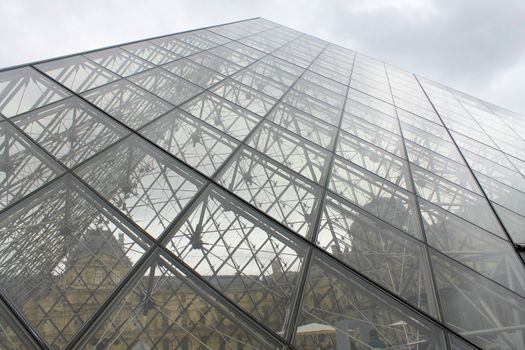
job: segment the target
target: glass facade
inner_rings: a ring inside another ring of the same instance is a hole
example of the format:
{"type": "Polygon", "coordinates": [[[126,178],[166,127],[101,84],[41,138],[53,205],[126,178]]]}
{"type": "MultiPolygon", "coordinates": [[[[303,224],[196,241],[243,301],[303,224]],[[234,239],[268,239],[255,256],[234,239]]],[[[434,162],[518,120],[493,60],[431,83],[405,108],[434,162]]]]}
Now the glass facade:
{"type": "Polygon", "coordinates": [[[0,349],[187,350],[201,349],[398,350],[525,349],[525,267],[522,256],[525,246],[525,117],[374,59],[261,18],[257,18],[150,39],[0,71],[0,349]]]}

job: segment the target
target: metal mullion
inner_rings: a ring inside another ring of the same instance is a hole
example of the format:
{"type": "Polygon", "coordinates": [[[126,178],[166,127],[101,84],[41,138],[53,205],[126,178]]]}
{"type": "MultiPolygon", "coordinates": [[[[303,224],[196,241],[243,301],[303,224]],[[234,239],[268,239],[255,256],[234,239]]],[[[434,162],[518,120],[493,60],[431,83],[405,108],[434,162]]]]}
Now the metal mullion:
{"type": "MultiPolygon", "coordinates": [[[[231,156],[230,158],[226,160],[223,164],[221,168],[224,168],[226,163],[228,163],[229,159],[231,159],[231,156]]],[[[313,249],[312,246],[313,245],[309,242],[308,242],[310,245],[311,249],[313,249]]],[[[258,212],[261,212],[256,208],[254,209],[258,212]]],[[[418,309],[418,314],[424,314],[422,313],[421,313],[418,309]]],[[[216,171],[218,172],[216,174],[220,173],[220,171],[216,171]]],[[[131,131],[134,133],[136,133],[133,130],[131,131]]],[[[235,155],[235,152],[231,155],[232,157],[234,153],[235,155]]],[[[392,297],[396,298],[398,297],[394,296],[392,297]]],[[[207,186],[209,185],[205,185],[205,187],[207,186]]],[[[388,293],[389,295],[392,293],[388,293]]],[[[246,203],[245,201],[242,202],[246,203]]],[[[265,114],[268,115],[268,114],[269,113],[265,114]]],[[[265,55],[264,57],[266,57],[265,55]]],[[[304,69],[303,67],[302,69],[304,69]]],[[[129,127],[128,129],[130,129],[129,127]]],[[[220,170],[219,168],[218,170],[220,170]]],[[[175,221],[177,221],[176,219],[175,221]]],[[[405,302],[404,304],[406,304],[405,302]]],[[[271,112],[271,109],[270,110],[271,112]]],[[[334,145],[335,147],[335,144],[334,145]]],[[[266,215],[265,216],[266,218],[266,215]]],[[[271,221],[271,218],[270,219],[271,221]]],[[[288,233],[288,230],[287,231],[288,233]]]]}
{"type": "MultiPolygon", "coordinates": [[[[424,243],[424,247],[426,254],[426,262],[429,269],[430,276],[431,278],[435,304],[437,308],[437,314],[443,323],[445,319],[443,309],[440,298],[435,275],[433,264],[430,257],[430,250],[427,242],[426,231],[424,226],[424,222],[420,208],[419,200],[419,196],[417,192],[417,188],[412,173],[411,163],[408,159],[408,154],[402,127],[395,105],[395,101],[393,98],[394,104],[394,109],[400,132],[404,152],[407,158],[408,173],[408,177],[414,192],[415,210],[417,214],[418,221],[422,236],[422,239],[424,243]]],[[[389,76],[385,64],[383,66],[388,84],[390,93],[392,96],[392,89],[389,76]]],[[[447,349],[450,349],[450,344],[446,343],[447,349]]],[[[429,307],[433,304],[429,303],[429,307]]]]}
{"type": "MultiPolygon", "coordinates": [[[[298,273],[297,284],[294,292],[290,311],[286,319],[287,323],[284,330],[283,335],[287,341],[288,344],[292,344],[294,340],[297,324],[307,282],[307,278],[309,273],[314,249],[313,244],[316,235],[317,227],[321,218],[323,210],[323,204],[329,179],[329,172],[326,174],[324,186],[321,185],[321,190],[317,202],[317,217],[313,221],[306,234],[307,236],[311,236],[311,242],[305,238],[308,243],[300,270],[298,273]]],[[[326,49],[328,43],[302,72],[300,76],[298,76],[294,84],[292,84],[288,90],[283,96],[284,97],[302,77],[308,69],[326,49]]],[[[330,170],[333,160],[333,153],[325,166],[330,170]]],[[[337,142],[337,133],[334,142],[334,148],[337,142]]],[[[344,105],[340,114],[344,113],[344,105]]],[[[340,124],[342,120],[340,117],[340,124]]]]}
{"type": "MultiPolygon", "coordinates": [[[[524,258],[519,252],[517,248],[518,245],[515,243],[507,230],[498,214],[493,205],[475,174],[473,170],[468,163],[460,148],[453,137],[449,129],[445,127],[448,134],[460,155],[465,165],[469,170],[470,174],[472,175],[482,194],[492,211],[503,232],[504,232],[508,240],[511,244],[518,259],[522,264],[522,266],[525,270],[525,263],[524,258]]],[[[414,73],[414,77],[418,83],[429,102],[443,125],[445,125],[443,120],[440,114],[439,114],[432,101],[424,89],[422,85],[416,75],[414,73]]]]}
{"type": "Polygon", "coordinates": [[[39,349],[49,350],[51,349],[44,340],[25,318],[18,310],[15,304],[13,304],[0,288],[0,310],[2,313],[2,320],[6,322],[20,340],[30,349],[34,348],[39,349]]]}

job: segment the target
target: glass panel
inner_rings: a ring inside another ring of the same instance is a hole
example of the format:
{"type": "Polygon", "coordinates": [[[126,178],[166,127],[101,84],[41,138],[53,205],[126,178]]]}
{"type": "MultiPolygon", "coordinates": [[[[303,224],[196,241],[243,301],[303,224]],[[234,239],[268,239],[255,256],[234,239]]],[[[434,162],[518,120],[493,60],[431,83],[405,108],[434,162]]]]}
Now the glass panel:
{"type": "Polygon", "coordinates": [[[215,127],[225,133],[242,141],[255,126],[259,123],[260,119],[258,116],[240,107],[209,92],[205,92],[180,107],[198,118],[215,127]]]}
{"type": "Polygon", "coordinates": [[[282,85],[272,80],[254,72],[248,69],[245,69],[233,75],[232,79],[238,80],[237,81],[268,95],[274,98],[278,99],[285,93],[288,88],[284,85],[282,85]]]}
{"type": "Polygon", "coordinates": [[[111,349],[127,349],[134,350],[157,349],[161,350],[176,349],[186,350],[193,349],[219,349],[223,350],[276,349],[282,347],[265,334],[263,334],[250,323],[245,322],[207,290],[201,283],[194,281],[194,277],[181,271],[162,256],[158,256],[156,263],[142,269],[140,278],[115,306],[107,317],[99,321],[98,328],[84,348],[100,350],[111,349]]]}
{"type": "Polygon", "coordinates": [[[481,195],[481,192],[475,180],[467,166],[463,163],[458,163],[437,153],[433,152],[410,141],[406,141],[405,143],[409,159],[411,163],[431,172],[471,191],[481,195]]]}
{"type": "Polygon", "coordinates": [[[217,42],[217,40],[211,40],[210,35],[209,37],[210,32],[203,30],[195,31],[178,34],[174,36],[176,39],[189,44],[198,48],[202,50],[206,50],[210,48],[218,45],[228,41],[228,39],[216,35],[215,38],[218,37],[224,41],[217,42]]]}
{"type": "Polygon", "coordinates": [[[353,106],[357,102],[362,105],[364,105],[390,116],[394,117],[396,116],[395,107],[392,105],[360,91],[350,88],[348,92],[347,98],[351,100],[347,102],[347,105],[353,106]]]}
{"type": "Polygon", "coordinates": [[[486,199],[478,195],[437,176],[425,171],[420,168],[414,167],[412,170],[412,174],[418,195],[426,200],[467,220],[478,225],[483,228],[498,235],[503,235],[501,226],[498,222],[486,199]]]}
{"type": "Polygon", "coordinates": [[[338,264],[329,262],[326,258],[315,252],[306,283],[304,299],[301,307],[296,330],[294,343],[297,348],[311,350],[320,348],[351,349],[365,350],[386,348],[391,349],[446,349],[443,333],[438,327],[385,294],[338,264]]]}
{"type": "Polygon", "coordinates": [[[295,83],[293,87],[294,89],[333,106],[340,109],[343,107],[345,101],[345,97],[328,89],[315,84],[309,82],[301,78],[295,83]]]}
{"type": "Polygon", "coordinates": [[[256,60],[261,58],[266,55],[264,53],[260,51],[245,45],[244,45],[237,41],[231,41],[224,45],[224,47],[225,47],[235,51],[244,55],[246,55],[256,60]]]}
{"type": "Polygon", "coordinates": [[[525,226],[525,217],[521,216],[493,202],[492,205],[496,211],[499,217],[513,241],[515,243],[525,243],[525,230],[523,229],[525,226]]]}
{"type": "Polygon", "coordinates": [[[266,58],[264,58],[257,62],[256,62],[249,67],[249,70],[253,71],[288,87],[292,85],[295,81],[297,79],[297,75],[288,72],[280,68],[280,66],[276,66],[266,62],[266,58]]]}
{"type": "Polygon", "coordinates": [[[172,108],[172,106],[153,95],[141,89],[135,85],[124,80],[119,81],[89,92],[82,96],[113,117],[131,128],[137,128],[155,119],[172,108]]]}
{"type": "Polygon", "coordinates": [[[181,210],[203,185],[204,181],[199,176],[146,142],[136,136],[131,136],[115,145],[79,168],[76,172],[99,193],[127,216],[154,237],[157,238],[176,217],[181,210]]]}
{"type": "Polygon", "coordinates": [[[525,349],[525,327],[523,321],[525,317],[525,303],[524,299],[483,277],[438,254],[433,251],[431,258],[434,269],[437,287],[446,324],[461,335],[484,349],[525,349]]]}
{"type": "Polygon", "coordinates": [[[239,83],[231,79],[227,79],[211,89],[211,91],[220,96],[248,110],[261,116],[264,116],[276,102],[276,100],[244,85],[239,83]]]}
{"type": "Polygon", "coordinates": [[[156,65],[161,65],[171,61],[176,60],[179,56],[156,45],[152,43],[147,41],[137,43],[121,47],[126,50],[138,56],[143,59],[148,61],[156,65]]]}
{"type": "MultiPolygon", "coordinates": [[[[274,56],[269,55],[264,57],[259,61],[252,66],[250,66],[250,69],[256,69],[257,65],[261,64],[266,65],[273,68],[273,69],[277,69],[284,72],[289,74],[292,76],[297,77],[303,73],[304,69],[285,60],[280,59],[274,56]]],[[[295,81],[295,77],[293,80],[295,81]]]]}
{"type": "Polygon", "coordinates": [[[51,158],[41,151],[12,126],[7,121],[0,122],[0,211],[15,201],[22,198],[59,175],[63,171],[51,158]]]}
{"type": "Polygon", "coordinates": [[[482,229],[463,220],[421,199],[419,203],[428,244],[450,257],[458,261],[489,278],[520,294],[525,295],[525,271],[513,247],[507,242],[482,229]]]}
{"type": "Polygon", "coordinates": [[[74,97],[13,119],[14,123],[47,151],[69,167],[72,167],[92,156],[124,136],[128,131],[101,112],[78,98],[74,97]]]}
{"type": "Polygon", "coordinates": [[[418,220],[418,214],[414,197],[411,193],[384,180],[360,168],[351,165],[351,163],[336,156],[334,162],[328,188],[357,205],[398,228],[416,237],[421,239],[421,233],[418,220]]]}
{"type": "Polygon", "coordinates": [[[57,60],[37,65],[38,68],[63,85],[76,92],[82,92],[119,79],[119,77],[111,72],[82,56],[75,56],[73,57],[57,60]]]}
{"type": "Polygon", "coordinates": [[[324,149],[310,143],[268,122],[264,122],[257,129],[248,144],[281,164],[318,183],[324,184],[328,164],[330,157],[329,152],[324,149]]]}
{"type": "Polygon", "coordinates": [[[391,153],[399,157],[404,158],[403,140],[400,135],[388,131],[382,128],[378,128],[377,125],[369,123],[361,118],[344,113],[341,129],[391,153]]]}
{"type": "Polygon", "coordinates": [[[226,75],[230,75],[242,69],[242,67],[228,60],[208,52],[202,52],[195,55],[189,57],[191,60],[209,68],[221,74],[226,75]]]}
{"type": "Polygon", "coordinates": [[[487,196],[490,200],[499,204],[525,217],[525,193],[508,186],[490,177],[474,172],[475,175],[487,196]]]}
{"type": "Polygon", "coordinates": [[[202,91],[199,87],[160,68],[156,68],[143,73],[141,73],[130,78],[131,81],[152,93],[175,105],[178,105],[188,100],[202,91]]]}
{"type": "Polygon", "coordinates": [[[406,123],[402,123],[403,135],[405,139],[413,142],[427,149],[449,158],[459,163],[463,163],[463,160],[456,146],[452,143],[444,140],[432,134],[427,133],[406,123]]]}
{"type": "Polygon", "coordinates": [[[11,320],[8,319],[8,315],[4,313],[0,314],[0,348],[8,350],[29,350],[30,348],[25,346],[22,342],[22,340],[15,332],[10,324],[11,320]]]}
{"type": "Polygon", "coordinates": [[[346,85],[341,84],[331,79],[329,79],[323,76],[318,74],[311,71],[307,71],[302,75],[301,79],[317,85],[330,90],[341,95],[345,96],[347,89],[346,85]]]}
{"type": "Polygon", "coordinates": [[[244,67],[252,63],[255,59],[249,56],[239,52],[231,49],[225,46],[219,46],[209,50],[208,52],[223,58],[240,66],[244,67]]]}
{"type": "Polygon", "coordinates": [[[229,163],[219,180],[222,185],[296,232],[304,236],[308,235],[317,210],[318,200],[321,191],[320,187],[304,180],[283,169],[276,163],[269,161],[259,154],[244,147],[236,153],[233,160],[229,163]]]}
{"type": "Polygon", "coordinates": [[[355,116],[362,119],[362,120],[380,127],[390,132],[400,135],[400,132],[398,120],[390,115],[380,112],[369,107],[363,104],[356,102],[352,100],[347,100],[347,104],[345,106],[345,114],[343,115],[343,119],[348,119],[349,122],[352,122],[355,116]]]}
{"type": "Polygon", "coordinates": [[[282,101],[316,117],[324,121],[336,126],[338,125],[341,117],[341,110],[300,92],[296,90],[292,89],[285,95],[282,101]]]}
{"type": "Polygon", "coordinates": [[[89,192],[69,175],[5,212],[0,219],[0,284],[3,291],[52,348],[63,348],[99,307],[127,274],[142,255],[147,246],[130,227],[95,199],[89,192]]]}
{"type": "Polygon", "coordinates": [[[237,146],[237,142],[229,138],[223,134],[179,110],[175,110],[160,118],[139,132],[145,136],[153,142],[183,161],[187,164],[209,176],[213,175],[218,168],[229,156],[237,146]]]}
{"type": "Polygon", "coordinates": [[[304,138],[332,151],[337,132],[337,128],[332,125],[323,122],[301,111],[283,103],[278,103],[276,107],[272,109],[267,118],[269,120],[303,137],[304,138]]]}
{"type": "Polygon", "coordinates": [[[163,68],[177,75],[202,87],[203,88],[207,88],[211,86],[224,79],[224,76],[210,69],[196,63],[188,59],[181,59],[163,66],[163,68]]]}
{"type": "Polygon", "coordinates": [[[408,165],[406,161],[393,155],[358,138],[354,137],[350,134],[344,132],[340,132],[338,140],[337,154],[375,174],[382,177],[391,182],[408,190],[412,190],[408,165]]]}
{"type": "Polygon", "coordinates": [[[476,348],[458,337],[450,333],[447,333],[451,350],[475,350],[476,348]]]}
{"type": "Polygon", "coordinates": [[[113,48],[105,50],[99,51],[86,54],[85,56],[111,71],[121,76],[125,77],[155,67],[148,62],[143,60],[138,57],[131,54],[126,51],[119,48],[113,48]]]}
{"type": "Polygon", "coordinates": [[[200,49],[185,42],[177,40],[175,36],[167,36],[169,37],[164,37],[152,40],[153,43],[179,56],[187,56],[201,51],[200,49]]]}
{"type": "Polygon", "coordinates": [[[199,199],[183,222],[174,229],[166,244],[173,253],[239,306],[275,331],[283,332],[293,301],[293,297],[306,248],[300,241],[276,226],[252,209],[236,200],[225,192],[214,187],[199,199]]]}
{"type": "Polygon", "coordinates": [[[424,245],[392,227],[376,219],[371,215],[346,202],[331,195],[327,195],[323,207],[323,212],[317,237],[317,245],[365,275],[403,298],[412,304],[437,318],[439,317],[426,253],[424,245]]]}
{"type": "Polygon", "coordinates": [[[16,115],[48,104],[66,97],[71,94],[63,88],[35,70],[27,67],[2,72],[0,74],[0,112],[6,116],[11,117],[16,115]]]}

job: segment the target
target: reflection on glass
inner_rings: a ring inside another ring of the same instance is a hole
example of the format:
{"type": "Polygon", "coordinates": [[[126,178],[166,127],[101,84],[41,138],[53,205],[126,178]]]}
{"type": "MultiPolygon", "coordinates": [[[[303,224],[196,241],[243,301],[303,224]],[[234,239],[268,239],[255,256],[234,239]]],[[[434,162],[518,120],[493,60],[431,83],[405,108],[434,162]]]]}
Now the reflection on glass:
{"type": "Polygon", "coordinates": [[[299,315],[294,341],[297,348],[308,350],[323,348],[370,350],[368,349],[445,349],[443,332],[431,323],[415,313],[411,310],[392,300],[385,298],[382,292],[366,283],[349,271],[337,264],[330,262],[320,254],[315,253],[308,275],[303,303],[299,315]]]}
{"type": "Polygon", "coordinates": [[[180,110],[175,110],[160,118],[140,131],[142,135],[146,136],[150,140],[189,165],[209,176],[213,175],[215,171],[219,168],[237,146],[237,142],[202,122],[188,115],[180,110]]]}
{"type": "Polygon", "coordinates": [[[365,275],[403,298],[415,306],[438,318],[437,308],[427,255],[422,243],[397,230],[393,227],[378,220],[371,215],[342,200],[330,195],[325,198],[323,206],[323,212],[317,236],[317,245],[365,275]]]}
{"type": "Polygon", "coordinates": [[[220,177],[219,182],[228,189],[301,235],[307,236],[310,232],[318,205],[320,192],[320,187],[295,175],[274,162],[268,160],[258,153],[244,148],[237,152],[220,177]]]}
{"type": "Polygon", "coordinates": [[[161,255],[156,257],[156,261],[140,271],[143,275],[131,288],[115,306],[110,314],[98,324],[98,329],[88,341],[84,349],[111,350],[131,349],[136,350],[157,349],[161,350],[182,349],[221,349],[225,350],[276,349],[280,346],[249,323],[245,322],[228,309],[228,306],[211,294],[194,277],[183,272],[161,255]]]}
{"type": "Polygon", "coordinates": [[[51,180],[63,172],[60,166],[30,141],[12,126],[7,121],[0,122],[0,210],[17,200],[25,196],[51,180]]]}
{"type": "Polygon", "coordinates": [[[8,211],[0,219],[0,288],[17,306],[53,349],[64,347],[111,293],[141,256],[147,247],[146,243],[139,238],[136,233],[112,213],[72,177],[66,176],[57,183],[37,193],[8,211]]]}
{"type": "Polygon", "coordinates": [[[65,89],[34,69],[27,67],[22,68],[11,70],[0,73],[0,112],[6,116],[11,117],[16,115],[48,104],[71,95],[65,89]]]}
{"type": "Polygon", "coordinates": [[[69,167],[72,167],[100,151],[118,140],[125,135],[127,131],[97,109],[85,102],[75,97],[54,104],[14,119],[14,123],[50,153],[69,167]]]}
{"type": "Polygon", "coordinates": [[[237,200],[223,191],[213,188],[200,198],[190,213],[168,237],[167,246],[172,252],[234,302],[266,325],[278,332],[282,332],[285,326],[284,322],[288,319],[291,305],[306,247],[295,237],[283,231],[237,200]]]}
{"type": "Polygon", "coordinates": [[[76,170],[76,171],[86,182],[127,216],[154,237],[158,237],[176,217],[181,210],[203,185],[204,181],[192,171],[144,141],[135,135],[120,142],[76,170]]]}

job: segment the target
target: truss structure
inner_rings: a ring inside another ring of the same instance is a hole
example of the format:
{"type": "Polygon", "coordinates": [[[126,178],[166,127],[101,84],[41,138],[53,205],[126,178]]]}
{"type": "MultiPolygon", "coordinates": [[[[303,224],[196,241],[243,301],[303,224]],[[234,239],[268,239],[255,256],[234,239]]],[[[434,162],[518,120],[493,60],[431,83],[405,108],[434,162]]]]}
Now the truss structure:
{"type": "Polygon", "coordinates": [[[124,349],[141,350],[246,349],[335,350],[402,349],[418,350],[525,349],[525,267],[522,254],[525,246],[525,117],[371,58],[261,18],[237,22],[153,38],[0,71],[0,349],[124,349]]]}

